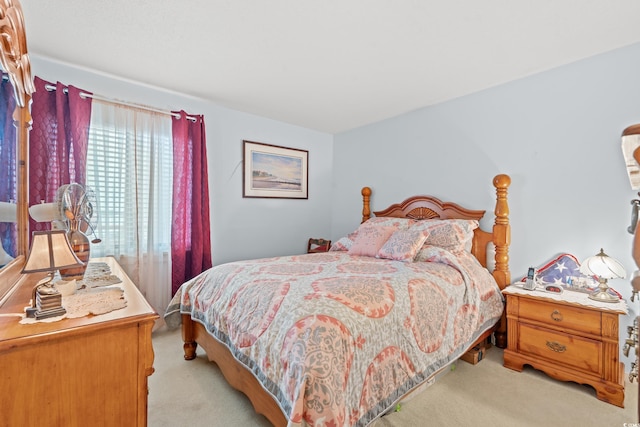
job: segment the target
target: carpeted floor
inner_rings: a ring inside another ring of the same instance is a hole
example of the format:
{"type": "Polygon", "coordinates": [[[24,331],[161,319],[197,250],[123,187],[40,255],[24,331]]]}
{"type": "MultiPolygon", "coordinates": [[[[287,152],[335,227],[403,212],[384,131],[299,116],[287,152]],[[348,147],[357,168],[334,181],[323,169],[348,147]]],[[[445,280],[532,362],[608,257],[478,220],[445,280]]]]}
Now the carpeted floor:
{"type": "MultiPolygon", "coordinates": [[[[492,347],[480,363],[475,366],[459,360],[453,369],[416,397],[403,404],[400,411],[389,414],[373,423],[371,427],[448,426],[533,426],[563,427],[584,426],[620,427],[638,422],[637,409],[638,383],[627,383],[624,409],[599,401],[591,387],[556,381],[528,367],[521,373],[502,367],[502,350],[492,347]]],[[[152,427],[175,426],[243,427],[271,426],[265,417],[256,414],[245,396],[229,387],[215,364],[209,362],[201,349],[194,361],[184,361],[180,331],[161,328],[153,334],[155,357],[155,372],[149,379],[148,425],[152,427]]]]}

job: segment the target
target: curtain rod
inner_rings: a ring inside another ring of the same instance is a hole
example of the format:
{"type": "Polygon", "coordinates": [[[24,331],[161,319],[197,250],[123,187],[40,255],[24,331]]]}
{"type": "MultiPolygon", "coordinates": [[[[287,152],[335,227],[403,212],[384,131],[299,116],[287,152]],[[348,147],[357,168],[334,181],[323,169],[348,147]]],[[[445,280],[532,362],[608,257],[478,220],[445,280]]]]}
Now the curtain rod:
{"type": "MultiPolygon", "coordinates": [[[[180,114],[171,111],[163,110],[148,106],[113,99],[85,92],[80,92],[80,96],[84,98],[90,98],[105,102],[114,104],[127,106],[162,114],[169,115],[180,119],[180,114]]],[[[49,91],[53,91],[57,90],[57,86],[50,84],[46,84],[45,89],[49,91]]],[[[197,118],[193,116],[187,115],[186,118],[192,122],[196,122],[197,118]]],[[[63,90],[65,94],[69,93],[66,87],[63,90]]]]}

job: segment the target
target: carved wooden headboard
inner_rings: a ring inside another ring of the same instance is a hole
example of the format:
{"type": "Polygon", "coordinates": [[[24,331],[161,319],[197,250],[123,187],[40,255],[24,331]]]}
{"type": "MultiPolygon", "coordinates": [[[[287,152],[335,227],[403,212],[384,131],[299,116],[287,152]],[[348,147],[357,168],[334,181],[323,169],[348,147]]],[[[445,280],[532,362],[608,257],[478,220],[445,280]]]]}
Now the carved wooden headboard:
{"type": "MultiPolygon", "coordinates": [[[[508,252],[510,241],[509,209],[507,198],[507,190],[511,182],[509,175],[500,174],[493,179],[493,184],[496,189],[495,219],[492,231],[486,231],[479,228],[475,230],[471,251],[484,267],[491,265],[488,258],[491,253],[489,246],[492,243],[495,251],[494,260],[493,275],[501,290],[509,285],[511,280],[508,262],[509,258],[508,252]]],[[[485,214],[485,210],[471,210],[451,202],[443,202],[437,198],[430,196],[413,196],[399,203],[394,204],[383,210],[372,212],[377,217],[392,217],[409,218],[418,220],[429,219],[467,219],[480,220],[485,214]]],[[[371,217],[370,198],[372,191],[369,187],[364,187],[361,192],[363,199],[362,223],[371,217]]]]}

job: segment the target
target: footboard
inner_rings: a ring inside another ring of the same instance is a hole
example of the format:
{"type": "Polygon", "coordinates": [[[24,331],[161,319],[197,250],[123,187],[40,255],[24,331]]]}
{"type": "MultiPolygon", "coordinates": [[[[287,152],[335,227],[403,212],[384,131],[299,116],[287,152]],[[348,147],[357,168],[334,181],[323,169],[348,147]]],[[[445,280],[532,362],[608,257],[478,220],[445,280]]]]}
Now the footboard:
{"type": "MultiPolygon", "coordinates": [[[[189,314],[182,314],[182,330],[184,354],[185,360],[192,360],[196,358],[198,344],[203,348],[207,356],[208,360],[217,364],[229,385],[246,395],[252,404],[256,413],[264,415],[275,427],[284,427],[288,424],[288,420],[281,410],[275,399],[268,393],[250,371],[237,361],[226,346],[208,333],[202,324],[192,320],[189,314]]],[[[472,347],[486,340],[495,329],[495,327],[487,331],[476,340],[472,347]]]]}
{"type": "Polygon", "coordinates": [[[209,334],[201,323],[193,321],[189,314],[182,314],[182,336],[184,344],[184,358],[189,361],[196,357],[197,346],[200,345],[205,351],[209,361],[215,362],[218,366],[229,384],[246,395],[251,402],[256,412],[263,415],[276,427],[287,425],[287,419],[273,397],[265,390],[252,373],[237,361],[227,347],[209,334]]]}

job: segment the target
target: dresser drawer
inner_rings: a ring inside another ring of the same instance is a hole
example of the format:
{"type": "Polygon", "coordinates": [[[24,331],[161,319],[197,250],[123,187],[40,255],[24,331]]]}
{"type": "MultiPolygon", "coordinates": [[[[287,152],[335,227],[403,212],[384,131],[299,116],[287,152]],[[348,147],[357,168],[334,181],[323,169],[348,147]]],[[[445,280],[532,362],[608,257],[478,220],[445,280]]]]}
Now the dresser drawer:
{"type": "Polygon", "coordinates": [[[520,298],[519,305],[519,317],[522,319],[528,319],[544,323],[551,326],[560,328],[564,330],[568,329],[600,336],[601,334],[601,315],[600,311],[577,307],[524,298],[520,298]]]}
{"type": "Polygon", "coordinates": [[[526,324],[519,324],[519,334],[518,351],[550,360],[571,367],[599,375],[601,374],[602,342],[550,330],[526,324]]]}

